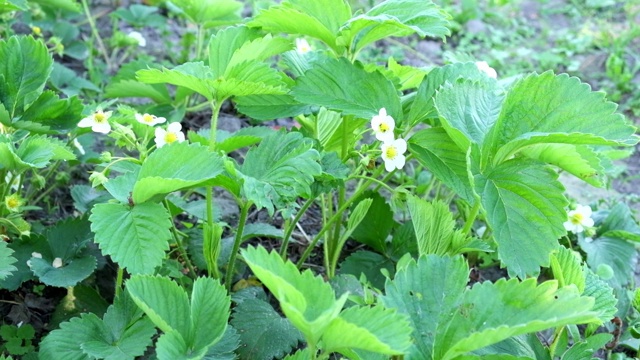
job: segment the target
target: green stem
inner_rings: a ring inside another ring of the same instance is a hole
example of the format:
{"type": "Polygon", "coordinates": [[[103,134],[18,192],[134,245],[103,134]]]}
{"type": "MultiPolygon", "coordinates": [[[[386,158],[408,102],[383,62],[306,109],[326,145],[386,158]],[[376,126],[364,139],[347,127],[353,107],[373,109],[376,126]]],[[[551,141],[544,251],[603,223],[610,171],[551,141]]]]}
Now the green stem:
{"type": "Polygon", "coordinates": [[[304,214],[308,209],[314,202],[316,198],[312,198],[307,200],[299,210],[287,228],[284,236],[280,251],[280,254],[283,259],[286,259],[287,257],[288,244],[293,231],[299,221],[304,214]]]}
{"type": "Polygon", "coordinates": [[[557,327],[554,332],[554,337],[552,342],[550,346],[549,347],[549,351],[551,358],[554,358],[557,349],[558,343],[562,335],[563,330],[564,332],[564,327],[557,327]]]}
{"type": "Polygon", "coordinates": [[[248,201],[242,205],[240,217],[232,251],[230,257],[229,262],[227,267],[227,271],[225,279],[225,285],[229,293],[231,290],[235,263],[238,251],[242,242],[243,234],[248,214],[248,209],[254,204],[250,201],[248,201]]]}
{"type": "Polygon", "coordinates": [[[215,150],[217,138],[217,125],[220,111],[222,104],[225,100],[219,100],[221,101],[216,101],[212,103],[212,112],[210,124],[210,132],[209,147],[211,151],[215,150]]]}
{"type": "Polygon", "coordinates": [[[117,273],[117,275],[115,287],[115,296],[117,297],[121,294],[124,274],[124,270],[122,267],[118,266],[117,273]]]}
{"type": "Polygon", "coordinates": [[[107,66],[108,72],[113,68],[110,60],[108,56],[108,53],[104,44],[100,36],[95,22],[92,16],[88,6],[87,0],[81,0],[83,7],[84,12],[91,29],[93,36],[95,37],[101,52],[105,60],[107,66]]]}
{"type": "MultiPolygon", "coordinates": [[[[222,101],[211,103],[212,111],[210,126],[210,134],[209,147],[210,151],[214,151],[216,144],[216,134],[217,124],[219,113],[221,107],[222,101]]],[[[213,187],[207,185],[206,190],[206,207],[207,225],[211,232],[214,228],[213,203],[213,187]]],[[[220,274],[215,267],[216,272],[212,274],[214,278],[220,278],[220,274]]],[[[215,247],[219,249],[221,243],[217,243],[215,247]]]]}
{"type": "MultiPolygon", "coordinates": [[[[206,189],[206,207],[207,227],[210,229],[209,232],[204,231],[207,236],[212,236],[214,227],[213,206],[213,187],[209,186],[206,189]]],[[[220,279],[220,274],[217,266],[214,265],[210,270],[214,270],[212,274],[209,274],[215,279],[220,279]]],[[[216,239],[218,243],[214,245],[214,248],[219,249],[221,245],[219,239],[216,239]]],[[[205,239],[205,241],[211,241],[206,239],[205,239]]],[[[217,264],[217,258],[216,261],[217,264]]]]}
{"type": "MultiPolygon", "coordinates": [[[[356,190],[349,200],[345,201],[344,203],[336,212],[323,226],[318,234],[314,238],[307,248],[301,256],[297,263],[297,267],[299,268],[303,265],[306,260],[310,255],[318,241],[324,234],[328,230],[329,230],[333,223],[342,218],[342,214],[368,187],[373,181],[369,179],[360,187],[356,190]]],[[[373,176],[378,176],[384,167],[380,167],[373,176]]]]}
{"type": "Polygon", "coordinates": [[[204,30],[202,25],[198,25],[197,27],[197,31],[196,52],[196,60],[200,60],[200,57],[202,53],[204,40],[204,30]]]}
{"type": "MultiPolygon", "coordinates": [[[[185,249],[182,244],[182,240],[178,234],[178,233],[174,222],[172,218],[171,225],[171,230],[179,252],[182,258],[183,258],[192,278],[198,277],[194,267],[191,262],[185,249]]],[[[165,207],[169,210],[169,205],[168,200],[165,199],[164,202],[165,207]]]]}
{"type": "Polygon", "coordinates": [[[354,175],[349,178],[359,178],[369,180],[375,183],[381,187],[383,187],[392,192],[395,190],[389,186],[385,183],[383,181],[372,178],[367,176],[359,175],[354,175]]]}
{"type": "Polygon", "coordinates": [[[479,212],[480,207],[480,203],[479,199],[476,199],[473,207],[468,217],[462,230],[463,234],[469,234],[473,224],[479,212]]]}

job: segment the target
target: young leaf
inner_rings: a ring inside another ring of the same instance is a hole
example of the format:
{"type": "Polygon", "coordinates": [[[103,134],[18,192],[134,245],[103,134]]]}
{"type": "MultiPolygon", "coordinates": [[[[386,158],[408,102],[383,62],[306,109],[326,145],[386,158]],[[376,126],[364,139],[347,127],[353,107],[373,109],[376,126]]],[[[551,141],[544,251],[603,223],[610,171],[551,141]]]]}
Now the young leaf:
{"type": "Polygon", "coordinates": [[[378,72],[369,73],[343,58],[335,59],[330,58],[315,64],[315,66],[296,79],[296,83],[291,92],[297,101],[304,103],[320,105],[330,109],[341,111],[344,115],[352,115],[364,119],[368,119],[377,114],[381,108],[385,108],[388,114],[395,119],[401,119],[401,108],[398,94],[392,82],[378,72]]]}
{"type": "Polygon", "coordinates": [[[618,145],[629,146],[637,143],[638,139],[634,134],[635,128],[628,123],[621,114],[616,113],[616,104],[606,101],[604,93],[591,91],[590,86],[581,82],[576,78],[565,74],[556,76],[551,71],[539,75],[533,74],[521,80],[509,91],[500,115],[487,140],[485,154],[495,155],[494,164],[503,161],[525,146],[540,143],[559,143],[599,145],[618,145]]]}
{"type": "Polygon", "coordinates": [[[461,256],[452,257],[441,257],[433,255],[419,257],[418,261],[411,260],[407,266],[396,273],[393,281],[388,279],[385,286],[385,295],[381,297],[382,303],[389,308],[396,308],[399,312],[407,315],[413,329],[413,344],[407,354],[406,359],[423,359],[427,360],[440,359],[439,357],[434,357],[434,349],[439,339],[444,333],[454,311],[460,302],[467,284],[469,271],[467,263],[461,256]]]}
{"type": "Polygon", "coordinates": [[[594,186],[603,187],[606,182],[606,173],[602,163],[601,155],[588,146],[584,145],[558,144],[537,144],[525,147],[518,152],[527,157],[556,166],[572,174],[582,180],[594,186]]]}
{"type": "Polygon", "coordinates": [[[136,74],[138,80],[144,83],[153,84],[166,83],[183,87],[192,90],[208,99],[209,101],[213,100],[215,91],[213,83],[213,75],[210,68],[205,66],[203,62],[189,62],[170,69],[162,68],[161,70],[155,69],[139,70],[136,74]]]}
{"type": "Polygon", "coordinates": [[[190,144],[184,142],[162,147],[153,152],[143,163],[134,186],[132,195],[134,203],[138,204],[178,190],[196,187],[205,182],[214,178],[223,172],[224,168],[222,160],[217,154],[209,151],[208,147],[197,144],[190,144]]]}
{"type": "Polygon", "coordinates": [[[309,270],[300,273],[291,261],[284,262],[277,252],[267,253],[266,249],[250,247],[242,251],[242,256],[256,276],[273,294],[277,298],[284,313],[294,326],[303,333],[307,341],[317,344],[330,322],[337,317],[347,299],[345,294],[337,301],[331,286],[315,275],[309,270]]]}
{"type": "Polygon", "coordinates": [[[428,169],[441,181],[468,202],[472,203],[474,200],[474,193],[469,181],[467,169],[466,155],[455,143],[446,132],[443,128],[436,127],[421,130],[412,136],[409,142],[409,149],[419,162],[428,169]]]}
{"type": "Polygon", "coordinates": [[[367,307],[358,307],[354,306],[346,309],[335,319],[331,322],[322,339],[323,343],[323,349],[328,352],[350,353],[351,349],[358,349],[390,355],[402,355],[411,345],[411,336],[412,329],[405,316],[398,314],[395,310],[386,309],[381,306],[367,307]]]}
{"type": "Polygon", "coordinates": [[[455,222],[447,204],[439,200],[430,203],[415,196],[409,195],[407,199],[407,203],[411,216],[420,255],[432,254],[441,255],[454,255],[468,243],[472,240],[459,230],[454,230],[455,222]]]}
{"type": "Polygon", "coordinates": [[[585,288],[586,276],[584,272],[579,254],[562,246],[558,248],[557,252],[551,255],[551,268],[555,279],[558,280],[560,287],[564,286],[575,285],[582,294],[585,288]]]}
{"type": "Polygon", "coordinates": [[[12,256],[15,251],[8,247],[6,241],[0,241],[0,280],[4,280],[14,272],[18,270],[13,264],[17,262],[17,259],[12,256]]]}
{"type": "Polygon", "coordinates": [[[0,101],[11,118],[21,115],[25,107],[36,99],[43,88],[51,72],[53,61],[44,42],[37,40],[30,36],[13,36],[6,40],[0,40],[0,101]]]}
{"type": "Polygon", "coordinates": [[[258,147],[250,149],[246,156],[245,160],[239,171],[239,175],[244,179],[243,188],[244,195],[255,204],[257,208],[267,208],[271,215],[274,211],[274,206],[280,208],[302,195],[307,195],[311,193],[310,186],[316,176],[321,173],[321,168],[317,161],[319,160],[319,153],[312,148],[312,143],[303,138],[300,133],[276,133],[263,139],[258,147]]]}
{"type": "Polygon", "coordinates": [[[53,91],[44,91],[24,112],[21,117],[8,125],[15,128],[27,130],[36,133],[63,133],[76,127],[78,120],[81,116],[83,106],[80,100],[75,96],[65,99],[60,99],[53,91]]]}
{"type": "Polygon", "coordinates": [[[256,299],[248,299],[237,305],[234,309],[234,313],[231,323],[234,327],[240,331],[240,340],[243,345],[239,348],[239,352],[241,359],[269,360],[275,358],[281,358],[292,350],[303,339],[302,335],[289,321],[278,314],[269,303],[256,299]]]}
{"type": "Polygon", "coordinates": [[[369,44],[384,38],[394,36],[406,36],[416,33],[421,37],[429,36],[438,37],[444,40],[445,36],[450,34],[448,18],[448,14],[440,9],[431,1],[413,0],[386,0],[370,9],[366,14],[360,15],[351,19],[341,28],[340,35],[345,38],[343,41],[351,47],[353,52],[357,53],[369,44]]]}
{"type": "Polygon", "coordinates": [[[122,204],[105,203],[94,206],[90,220],[92,222],[91,229],[95,234],[95,242],[99,244],[104,254],[109,255],[117,262],[131,273],[139,273],[148,274],[153,273],[156,267],[161,265],[165,255],[165,251],[169,249],[168,242],[171,236],[169,229],[171,225],[169,215],[163,205],[152,203],[137,204],[132,207],[122,204]]]}
{"type": "Polygon", "coordinates": [[[226,330],[228,320],[230,313],[230,299],[224,287],[218,282],[210,278],[201,277],[195,280],[192,291],[190,309],[191,329],[190,336],[186,339],[190,348],[199,349],[207,349],[222,338],[226,330]]]}
{"type": "Polygon", "coordinates": [[[475,175],[475,188],[482,200],[482,205],[486,212],[487,221],[494,231],[494,236],[498,246],[498,254],[501,261],[507,266],[509,273],[524,278],[528,275],[537,274],[540,266],[548,266],[550,253],[558,247],[557,238],[567,233],[562,225],[566,217],[565,206],[569,204],[563,194],[564,189],[557,179],[557,173],[540,163],[523,159],[512,159],[485,173],[475,175]]]}
{"type": "Polygon", "coordinates": [[[353,231],[351,237],[356,240],[371,247],[380,253],[384,253],[387,247],[386,240],[392,229],[397,224],[393,217],[393,212],[390,205],[386,201],[379,193],[369,192],[362,195],[362,200],[358,200],[357,204],[370,199],[371,204],[366,211],[366,215],[359,225],[353,231]]]}

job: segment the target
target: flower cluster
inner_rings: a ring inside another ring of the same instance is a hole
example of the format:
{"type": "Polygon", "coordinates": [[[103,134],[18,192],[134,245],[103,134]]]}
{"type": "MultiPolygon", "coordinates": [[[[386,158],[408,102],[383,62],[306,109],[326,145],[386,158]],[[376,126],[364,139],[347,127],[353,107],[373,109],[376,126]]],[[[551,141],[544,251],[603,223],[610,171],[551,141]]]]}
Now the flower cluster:
{"type": "Polygon", "coordinates": [[[407,149],[406,141],[402,138],[396,139],[394,134],[395,124],[394,118],[387,114],[386,109],[383,108],[379,110],[379,114],[373,117],[371,121],[371,125],[377,140],[382,141],[381,151],[383,152],[381,156],[385,163],[385,169],[388,171],[392,171],[404,167],[406,159],[404,155],[407,149]]]}

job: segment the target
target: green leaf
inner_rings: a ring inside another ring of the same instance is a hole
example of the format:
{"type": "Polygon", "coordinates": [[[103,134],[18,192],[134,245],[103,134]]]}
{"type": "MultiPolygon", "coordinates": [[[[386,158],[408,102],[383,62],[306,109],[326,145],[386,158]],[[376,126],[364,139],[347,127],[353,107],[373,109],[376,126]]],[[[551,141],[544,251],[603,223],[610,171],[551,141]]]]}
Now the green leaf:
{"type": "Polygon", "coordinates": [[[30,269],[27,263],[32,257],[32,252],[37,252],[43,254],[48,254],[50,249],[46,240],[43,236],[32,233],[28,238],[24,236],[18,239],[15,239],[7,246],[15,252],[8,259],[14,258],[18,261],[13,263],[17,270],[4,279],[0,279],[0,288],[14,291],[24,282],[33,278],[33,274],[30,269]]]}
{"type": "Polygon", "coordinates": [[[97,92],[101,90],[90,81],[82,77],[76,75],[76,73],[72,70],[59,63],[54,63],[52,72],[49,81],[51,85],[66,95],[70,97],[77,95],[84,90],[89,90],[97,92]]]}
{"type": "Polygon", "coordinates": [[[461,256],[452,257],[441,257],[433,255],[419,257],[417,262],[411,260],[407,266],[396,273],[393,281],[387,280],[385,287],[385,295],[380,298],[383,304],[389,308],[395,308],[401,313],[408,315],[413,331],[413,344],[404,358],[408,359],[422,359],[426,360],[441,359],[434,354],[435,347],[446,330],[446,327],[451,319],[453,311],[460,302],[467,284],[469,269],[467,263],[461,256]]]}
{"type": "Polygon", "coordinates": [[[282,32],[292,34],[305,35],[319,39],[337,51],[339,48],[336,43],[336,37],[339,29],[351,16],[351,10],[347,2],[342,0],[290,0],[279,5],[270,7],[257,14],[253,20],[249,22],[249,26],[256,27],[262,27],[266,32],[277,33],[282,32]]]}
{"type": "Polygon", "coordinates": [[[555,76],[551,71],[539,75],[533,74],[519,81],[508,93],[498,120],[488,136],[486,154],[495,154],[494,164],[505,160],[525,146],[540,143],[563,143],[589,145],[635,145],[639,139],[634,135],[636,129],[628,123],[621,114],[615,112],[617,107],[614,103],[606,101],[604,93],[591,91],[589,84],[581,83],[579,79],[564,74],[555,76]]]}
{"type": "Polygon", "coordinates": [[[270,360],[274,358],[281,358],[292,350],[299,342],[303,340],[302,335],[289,321],[278,314],[269,303],[257,299],[248,299],[234,307],[234,313],[231,323],[234,327],[240,331],[240,340],[242,345],[239,349],[239,354],[241,359],[262,360],[270,360]]]}
{"type": "Polygon", "coordinates": [[[137,78],[140,82],[152,84],[166,83],[174,85],[181,86],[194,91],[208,99],[209,101],[213,100],[215,91],[213,84],[213,75],[211,69],[202,62],[190,62],[177,66],[170,70],[166,68],[158,69],[139,70],[136,74],[137,78]]]}
{"type": "Polygon", "coordinates": [[[172,192],[179,190],[196,187],[214,178],[222,173],[224,169],[222,159],[215,153],[209,151],[208,147],[197,144],[190,144],[183,142],[169,145],[156,150],[148,157],[142,165],[135,184],[132,195],[134,203],[139,204],[152,199],[156,199],[172,192]]]}
{"type": "Polygon", "coordinates": [[[591,270],[585,269],[586,275],[585,288],[583,292],[583,296],[589,296],[595,298],[595,303],[592,310],[598,313],[598,321],[593,321],[598,324],[601,325],[610,321],[616,314],[618,310],[616,307],[618,300],[614,295],[613,288],[600,278],[591,270]]]}
{"type": "Polygon", "coordinates": [[[470,142],[482,146],[486,135],[497,119],[502,105],[503,96],[497,92],[497,86],[496,82],[487,78],[487,80],[482,82],[459,81],[452,84],[448,83],[441,87],[434,98],[434,102],[441,119],[443,127],[460,148],[467,149],[470,142]]]}
{"type": "Polygon", "coordinates": [[[75,285],[92,274],[96,267],[97,263],[95,257],[91,256],[86,256],[73,259],[63,259],[63,266],[58,268],[52,266],[52,262],[41,258],[34,258],[30,260],[32,272],[38,277],[40,281],[49,286],[64,287],[69,287],[75,285]]]}
{"type": "Polygon", "coordinates": [[[604,347],[608,343],[613,339],[613,335],[606,333],[600,333],[589,337],[582,341],[576,343],[568,350],[562,355],[562,360],[576,360],[589,359],[593,358],[596,352],[604,347]]]}
{"type": "Polygon", "coordinates": [[[317,161],[319,160],[319,153],[312,148],[312,143],[303,138],[300,133],[276,133],[263,139],[259,146],[249,150],[239,172],[244,181],[242,189],[245,197],[249,200],[253,201],[257,208],[267,208],[271,215],[274,211],[274,206],[280,208],[295,200],[299,196],[311,194],[310,186],[316,176],[321,173],[321,168],[317,161]]]}
{"type": "Polygon", "coordinates": [[[118,82],[114,82],[107,85],[104,95],[107,98],[122,98],[135,97],[148,98],[159,104],[170,103],[171,99],[165,87],[161,86],[142,83],[135,80],[123,80],[118,82]]]}
{"type": "Polygon", "coordinates": [[[11,118],[21,115],[27,105],[37,98],[42,91],[52,69],[53,61],[44,42],[37,40],[30,36],[13,36],[6,40],[0,40],[0,101],[9,113],[11,118]]]}
{"type": "Polygon", "coordinates": [[[438,89],[447,82],[454,84],[460,78],[476,81],[484,81],[486,76],[478,70],[477,66],[473,63],[454,63],[433,69],[427,75],[419,87],[414,98],[410,103],[409,112],[407,119],[409,124],[411,124],[431,118],[437,117],[437,112],[435,108],[433,99],[438,89]]]}
{"type": "Polygon", "coordinates": [[[494,237],[498,245],[498,254],[501,261],[507,266],[509,273],[523,278],[539,272],[539,266],[549,266],[549,254],[558,247],[557,239],[567,232],[562,225],[566,218],[565,206],[569,204],[563,194],[564,189],[557,179],[557,174],[548,167],[535,162],[522,159],[512,159],[489,171],[475,176],[475,190],[480,195],[488,224],[494,231],[494,237]]]}
{"type": "Polygon", "coordinates": [[[364,119],[368,119],[377,114],[381,108],[385,108],[388,114],[395,119],[401,119],[401,108],[398,94],[392,82],[378,72],[369,73],[343,58],[335,59],[330,58],[315,64],[312,68],[296,79],[296,83],[291,92],[295,99],[303,103],[314,104],[339,111],[346,115],[352,115],[364,119]]]}
{"type": "Polygon", "coordinates": [[[582,294],[585,288],[586,276],[583,270],[582,261],[579,254],[562,246],[557,249],[557,252],[551,255],[551,268],[553,273],[553,277],[558,280],[559,286],[575,285],[582,294]]]}
{"type": "Polygon", "coordinates": [[[476,284],[470,291],[466,292],[463,300],[454,314],[447,330],[442,336],[435,352],[437,358],[440,353],[443,359],[452,359],[459,355],[505,339],[512,336],[570,324],[578,324],[593,321],[596,313],[592,312],[593,299],[580,296],[575,286],[558,289],[557,281],[548,281],[538,285],[536,279],[531,278],[521,282],[516,279],[507,280],[503,279],[494,284],[487,282],[476,284]]]}
{"type": "Polygon", "coordinates": [[[284,262],[277,252],[268,253],[263,247],[249,247],[241,252],[245,261],[259,280],[267,287],[280,303],[282,310],[292,324],[302,332],[308,342],[317,344],[330,322],[337,317],[347,299],[345,294],[337,301],[331,286],[309,270],[300,273],[291,261],[284,262]]]}
{"type": "Polygon", "coordinates": [[[1,3],[0,4],[0,13],[8,12],[13,11],[24,11],[30,9],[26,0],[8,0],[1,3]]]}
{"type": "Polygon", "coordinates": [[[21,118],[9,125],[16,128],[28,130],[37,133],[64,133],[75,128],[81,115],[83,108],[81,101],[75,96],[65,99],[60,99],[56,94],[51,91],[45,91],[26,109],[21,118]]]}
{"type": "Polygon", "coordinates": [[[240,337],[236,329],[232,326],[228,326],[222,339],[209,349],[207,353],[204,358],[206,360],[236,360],[237,356],[235,352],[240,345],[240,337]]]}
{"type": "Polygon", "coordinates": [[[461,230],[454,230],[455,222],[453,215],[449,209],[449,205],[439,200],[430,203],[410,194],[407,199],[407,203],[415,233],[418,245],[418,250],[420,255],[432,254],[441,255],[455,255],[467,244],[471,241],[461,230]]]}
{"type": "Polygon", "coordinates": [[[634,241],[640,241],[640,226],[637,224],[635,216],[631,213],[631,210],[628,205],[623,202],[620,202],[612,207],[604,220],[597,229],[598,234],[605,236],[616,237],[634,241]]]}
{"type": "Polygon", "coordinates": [[[346,258],[340,265],[339,274],[350,274],[359,279],[363,274],[372,286],[378,289],[383,289],[386,278],[381,271],[384,269],[392,275],[395,270],[395,263],[389,258],[377,253],[365,250],[358,250],[346,258]]]}
{"type": "Polygon", "coordinates": [[[536,144],[527,147],[520,150],[519,153],[527,157],[543,162],[554,165],[572,174],[582,180],[594,186],[603,187],[606,182],[606,175],[605,170],[601,163],[601,156],[589,146],[565,144],[536,144]]]}
{"type": "Polygon", "coordinates": [[[340,34],[344,38],[345,43],[351,45],[352,51],[356,53],[369,44],[387,37],[407,36],[415,33],[422,37],[428,36],[440,38],[444,41],[445,36],[450,34],[448,18],[448,14],[440,9],[431,1],[413,0],[386,0],[370,9],[367,13],[350,19],[341,29],[340,34]]]}
{"type": "Polygon", "coordinates": [[[412,329],[405,316],[398,314],[395,310],[387,309],[381,306],[367,307],[359,307],[355,306],[346,309],[335,319],[331,322],[322,339],[323,343],[323,349],[328,352],[336,352],[347,353],[354,349],[360,349],[390,355],[402,355],[411,345],[411,336],[412,329]]]}
{"type": "Polygon", "coordinates": [[[396,224],[391,207],[379,193],[366,192],[357,203],[370,199],[372,202],[366,213],[366,215],[360,224],[356,227],[351,235],[352,238],[371,247],[382,254],[387,247],[386,240],[392,229],[396,224]]]}
{"type": "Polygon", "coordinates": [[[51,160],[70,160],[75,159],[75,156],[69,148],[58,139],[44,136],[30,136],[23,141],[16,150],[12,143],[0,141],[0,168],[4,168],[20,172],[36,168],[43,168],[47,166],[51,160]]]}
{"type": "Polygon", "coordinates": [[[194,283],[192,292],[190,308],[191,330],[187,343],[191,348],[198,349],[208,348],[222,338],[226,330],[228,320],[230,313],[230,299],[225,288],[217,281],[211,278],[199,277],[194,283]]]}
{"type": "Polygon", "coordinates": [[[73,317],[70,321],[62,323],[59,329],[52,331],[40,342],[39,351],[39,356],[53,360],[92,360],[94,358],[86,354],[79,345],[86,342],[100,340],[100,320],[94,313],[86,313],[79,317],[73,317]]]}
{"type": "Polygon", "coordinates": [[[175,6],[192,22],[196,24],[203,25],[207,28],[232,24],[241,21],[240,13],[243,7],[243,3],[235,0],[171,0],[171,3],[175,6]]]}
{"type": "Polygon", "coordinates": [[[126,268],[132,274],[140,273],[147,274],[153,273],[156,267],[160,266],[165,256],[165,251],[169,249],[168,241],[171,237],[169,230],[171,226],[171,221],[168,213],[162,205],[153,203],[142,203],[131,207],[121,204],[106,203],[94,206],[90,220],[92,222],[91,229],[95,234],[95,241],[106,255],[110,255],[119,265],[126,268]]]}
{"type": "Polygon", "coordinates": [[[29,0],[31,1],[40,4],[41,6],[48,7],[52,9],[60,10],[64,10],[77,13],[81,11],[80,5],[77,1],[73,0],[29,0]]]}
{"type": "Polygon", "coordinates": [[[279,118],[294,117],[301,114],[306,114],[312,111],[313,106],[301,103],[297,101],[289,94],[266,94],[262,95],[253,95],[237,97],[235,101],[239,112],[248,116],[253,119],[262,121],[275,119],[279,118]]]}
{"type": "Polygon", "coordinates": [[[15,251],[8,247],[6,241],[0,241],[0,280],[4,280],[14,272],[18,270],[13,264],[17,262],[17,259],[12,256],[15,251]]]}
{"type": "Polygon", "coordinates": [[[278,94],[284,94],[286,91],[282,76],[277,70],[271,68],[269,64],[255,61],[245,61],[229,69],[227,73],[224,77],[216,79],[212,84],[216,90],[216,98],[220,101],[235,96],[240,96],[278,94]]]}
{"type": "Polygon", "coordinates": [[[268,127],[247,127],[239,130],[232,134],[225,135],[225,133],[222,129],[217,131],[218,142],[216,144],[216,149],[223,151],[226,153],[230,153],[241,148],[253,145],[259,143],[264,138],[274,133],[274,130],[268,127]]]}
{"type": "Polygon", "coordinates": [[[173,331],[178,332],[183,338],[189,335],[191,330],[190,307],[187,293],[180,286],[170,279],[165,277],[142,275],[133,275],[126,283],[126,289],[136,304],[150,319],[157,327],[165,333],[169,333],[173,331]]]}
{"type": "Polygon", "coordinates": [[[614,276],[608,281],[611,286],[615,288],[620,288],[630,283],[633,275],[635,253],[636,251],[634,245],[623,239],[605,236],[602,236],[594,239],[590,242],[584,239],[579,239],[579,244],[581,248],[587,255],[587,263],[591,269],[596,269],[602,264],[610,266],[613,270],[614,276]]]}
{"type": "Polygon", "coordinates": [[[471,204],[474,200],[474,193],[469,181],[467,170],[467,164],[465,152],[461,150],[449,136],[443,128],[437,127],[420,130],[412,136],[409,142],[409,149],[419,162],[435,175],[442,182],[453,190],[457,194],[471,204]]]}
{"type": "MultiPolygon", "coordinates": [[[[209,66],[214,77],[219,77],[225,75],[234,55],[244,44],[256,39],[260,36],[258,31],[249,28],[245,26],[233,26],[221,30],[211,37],[209,44],[209,66]]],[[[252,57],[245,60],[257,59],[252,57]]],[[[246,55],[253,56],[253,54],[244,54],[246,55]]],[[[238,57],[235,62],[238,63],[238,57]]]]}

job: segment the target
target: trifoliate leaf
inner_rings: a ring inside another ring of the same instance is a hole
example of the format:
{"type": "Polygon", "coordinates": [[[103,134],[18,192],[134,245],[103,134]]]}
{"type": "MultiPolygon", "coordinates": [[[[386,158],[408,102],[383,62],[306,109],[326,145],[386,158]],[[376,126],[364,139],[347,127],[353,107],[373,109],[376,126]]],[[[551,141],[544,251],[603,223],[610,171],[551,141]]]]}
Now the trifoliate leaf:
{"type": "Polygon", "coordinates": [[[316,176],[320,174],[321,168],[317,161],[319,160],[319,153],[312,148],[312,143],[303,138],[300,133],[277,133],[264,138],[256,148],[252,148],[247,154],[244,162],[238,173],[244,181],[243,186],[243,192],[247,199],[253,201],[257,208],[267,208],[270,214],[274,213],[274,208],[282,208],[298,197],[311,194],[310,186],[316,176]]]}
{"type": "Polygon", "coordinates": [[[18,260],[11,265],[8,261],[7,264],[18,269],[12,272],[11,275],[4,279],[0,279],[0,288],[6,289],[10,291],[14,291],[25,281],[32,279],[34,276],[27,263],[32,257],[32,253],[36,252],[45,255],[50,253],[50,249],[44,236],[35,234],[32,234],[28,237],[23,237],[14,240],[7,246],[14,251],[8,259],[14,258],[18,260]]]}
{"type": "Polygon", "coordinates": [[[291,261],[284,262],[277,252],[268,253],[263,247],[250,247],[242,251],[242,256],[256,276],[271,292],[277,298],[284,313],[294,326],[304,334],[306,340],[317,344],[330,322],[337,317],[347,299],[345,295],[337,300],[331,286],[309,270],[300,273],[291,261]]]}
{"type": "Polygon", "coordinates": [[[356,227],[351,235],[352,238],[371,247],[382,254],[387,248],[386,240],[392,229],[397,224],[393,217],[393,212],[390,205],[387,202],[379,193],[368,192],[361,196],[362,200],[358,200],[357,204],[368,199],[372,201],[371,206],[369,206],[363,221],[356,227]]]}
{"type": "Polygon", "coordinates": [[[623,239],[606,236],[601,236],[594,239],[589,238],[585,239],[579,239],[578,243],[587,256],[587,263],[591,269],[597,269],[602,263],[612,267],[614,276],[607,281],[613,288],[621,288],[630,282],[633,277],[634,261],[636,251],[633,244],[623,239]]]}
{"type": "Polygon", "coordinates": [[[558,280],[560,286],[575,285],[581,293],[584,291],[585,287],[586,276],[583,269],[582,260],[579,254],[571,250],[564,247],[559,247],[555,253],[551,255],[551,268],[555,279],[558,280]]]}
{"type": "Polygon", "coordinates": [[[540,266],[548,266],[550,253],[558,247],[557,239],[567,232],[562,225],[566,218],[565,206],[569,204],[563,194],[564,189],[557,179],[557,173],[547,167],[536,162],[523,159],[512,159],[489,171],[475,176],[475,187],[482,200],[482,205],[486,212],[487,222],[494,231],[494,237],[498,245],[498,254],[500,259],[507,267],[509,273],[524,278],[528,275],[537,274],[540,266]]]}
{"type": "Polygon", "coordinates": [[[281,358],[292,350],[298,343],[303,340],[302,334],[285,318],[279,315],[270,304],[258,299],[249,299],[244,301],[235,307],[233,316],[231,323],[240,333],[240,339],[242,346],[238,349],[241,359],[269,360],[275,358],[281,358]]]}
{"type": "Polygon", "coordinates": [[[371,283],[372,286],[378,289],[383,289],[386,278],[381,271],[383,269],[387,271],[391,274],[395,271],[394,262],[389,258],[374,252],[365,250],[360,250],[348,256],[341,264],[339,271],[340,274],[350,274],[359,279],[363,275],[365,276],[367,281],[371,283]]]}
{"type": "Polygon", "coordinates": [[[618,302],[613,292],[613,289],[609,285],[590,270],[585,269],[586,275],[585,288],[583,292],[583,296],[591,296],[596,300],[592,310],[598,313],[599,321],[596,321],[597,324],[603,324],[611,320],[616,315],[617,311],[616,306],[618,302]]]}
{"type": "Polygon", "coordinates": [[[346,115],[353,115],[362,119],[369,119],[373,116],[378,115],[380,109],[385,108],[388,114],[395,119],[401,119],[401,108],[399,96],[392,82],[378,72],[368,73],[363,69],[343,58],[337,59],[329,58],[318,63],[312,68],[296,79],[296,83],[291,92],[296,100],[303,103],[319,105],[334,110],[340,111],[346,115]]]}
{"type": "Polygon", "coordinates": [[[139,273],[148,274],[153,273],[155,268],[161,265],[165,255],[165,251],[169,249],[168,241],[171,236],[169,230],[171,223],[168,212],[162,205],[154,203],[147,203],[137,204],[132,207],[122,204],[105,203],[94,206],[90,220],[92,222],[91,229],[95,234],[95,241],[100,247],[105,255],[110,255],[114,260],[131,273],[139,273]]]}

